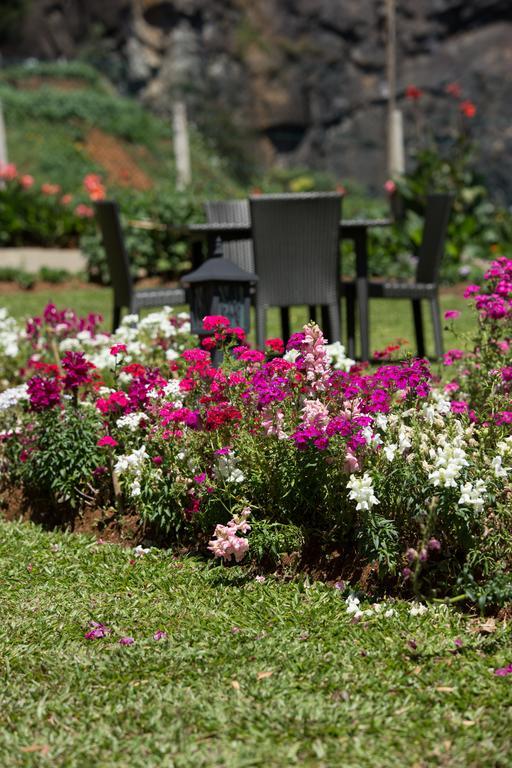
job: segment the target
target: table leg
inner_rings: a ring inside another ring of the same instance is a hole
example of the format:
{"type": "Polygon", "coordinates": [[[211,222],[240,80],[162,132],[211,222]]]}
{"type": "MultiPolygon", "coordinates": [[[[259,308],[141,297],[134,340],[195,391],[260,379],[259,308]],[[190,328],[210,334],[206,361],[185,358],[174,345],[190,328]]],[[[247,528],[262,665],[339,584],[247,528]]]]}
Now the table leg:
{"type": "Polygon", "coordinates": [[[359,320],[361,343],[361,360],[365,362],[369,360],[369,326],[368,303],[367,253],[367,233],[366,228],[363,228],[355,234],[354,238],[356,258],[356,285],[359,316],[359,320]]]}

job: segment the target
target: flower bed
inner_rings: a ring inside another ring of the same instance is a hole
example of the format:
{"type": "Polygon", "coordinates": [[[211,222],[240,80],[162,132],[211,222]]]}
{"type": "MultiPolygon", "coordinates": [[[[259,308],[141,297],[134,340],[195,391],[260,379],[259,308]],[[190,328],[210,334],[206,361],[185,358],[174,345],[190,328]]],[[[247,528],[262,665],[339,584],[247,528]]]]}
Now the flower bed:
{"type": "MultiPolygon", "coordinates": [[[[426,360],[411,359],[398,363],[388,362],[372,373],[345,358],[341,345],[327,346],[317,325],[311,323],[287,342],[269,340],[263,352],[249,348],[242,332],[221,316],[204,318],[209,335],[200,347],[193,346],[186,317],[166,310],[139,321],[129,316],[113,337],[98,331],[98,317],[79,318],[50,306],[22,330],[5,315],[0,324],[0,350],[8,387],[0,396],[2,417],[1,458],[5,480],[60,506],[115,508],[118,515],[134,513],[168,539],[201,548],[226,561],[249,559],[274,566],[286,552],[335,557],[340,565],[354,561],[372,568],[381,584],[432,595],[455,591],[485,602],[502,602],[512,597],[510,567],[512,560],[511,506],[512,440],[511,373],[512,261],[502,258],[491,265],[482,288],[470,285],[465,293],[479,314],[479,332],[471,354],[452,349],[445,357],[446,382],[432,372],[426,360]],[[212,367],[212,349],[224,351],[222,367],[212,367]]],[[[448,313],[447,321],[456,323],[455,313],[448,313]]]]}

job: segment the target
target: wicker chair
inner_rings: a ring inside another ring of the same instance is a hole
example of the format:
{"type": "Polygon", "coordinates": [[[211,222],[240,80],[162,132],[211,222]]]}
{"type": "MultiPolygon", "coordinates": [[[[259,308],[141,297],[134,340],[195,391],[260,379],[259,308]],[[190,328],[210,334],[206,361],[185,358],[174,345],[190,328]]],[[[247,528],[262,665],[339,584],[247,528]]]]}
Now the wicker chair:
{"type": "Polygon", "coordinates": [[[137,313],[144,308],[179,305],[185,303],[185,291],[179,288],[134,289],[131,273],[129,257],[125,248],[118,207],[117,203],[113,201],[101,201],[95,203],[96,217],[101,233],[114,294],[113,311],[113,331],[120,325],[122,307],[126,307],[130,313],[137,313]]]}
{"type": "MultiPolygon", "coordinates": [[[[233,200],[206,201],[204,206],[207,222],[213,224],[221,224],[230,223],[250,226],[250,212],[248,199],[235,199],[233,200]]],[[[239,240],[227,241],[223,243],[223,256],[245,270],[254,273],[254,260],[252,239],[239,240]]]]}
{"type": "Polygon", "coordinates": [[[326,306],[330,327],[331,341],[339,340],[340,332],[339,298],[340,294],[340,259],[339,238],[342,197],[336,193],[296,194],[261,195],[250,198],[250,213],[252,225],[255,270],[259,278],[256,293],[256,333],[257,345],[261,347],[265,340],[266,309],[271,306],[277,306],[282,308],[283,338],[289,337],[289,326],[287,320],[288,307],[297,305],[326,306]]]}
{"type": "MultiPolygon", "coordinates": [[[[418,254],[418,262],[414,282],[386,282],[368,281],[368,298],[401,298],[411,300],[416,340],[417,352],[420,357],[425,356],[425,341],[421,302],[425,298],[430,304],[434,335],[435,355],[439,358],[443,353],[443,342],[438,293],[439,273],[444,251],[444,246],[449,218],[454,197],[448,194],[432,194],[427,197],[424,225],[422,239],[418,254]]],[[[356,284],[343,282],[341,291],[346,298],[347,324],[350,348],[354,332],[355,322],[356,284]]]]}

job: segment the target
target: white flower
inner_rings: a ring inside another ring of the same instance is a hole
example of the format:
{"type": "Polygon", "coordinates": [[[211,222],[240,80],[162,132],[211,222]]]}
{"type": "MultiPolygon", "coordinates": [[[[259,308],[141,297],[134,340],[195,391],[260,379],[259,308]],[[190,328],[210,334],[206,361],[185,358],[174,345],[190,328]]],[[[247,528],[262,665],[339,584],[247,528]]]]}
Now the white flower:
{"type": "Polygon", "coordinates": [[[228,453],[217,455],[217,464],[213,469],[214,475],[217,480],[222,480],[225,482],[241,483],[245,480],[245,476],[241,470],[237,466],[237,459],[232,451],[228,453]]]}
{"type": "Polygon", "coordinates": [[[355,363],[355,361],[347,357],[345,353],[345,347],[338,341],[331,344],[325,345],[325,350],[328,354],[329,360],[333,368],[348,372],[355,363]]]}
{"type": "Polygon", "coordinates": [[[136,476],[140,476],[145,461],[149,458],[145,446],[140,447],[142,448],[137,449],[130,454],[119,456],[114,467],[114,472],[118,475],[129,472],[133,473],[136,476]]]}
{"type": "Polygon", "coordinates": [[[411,443],[410,438],[412,431],[409,426],[401,425],[399,430],[398,441],[398,446],[401,453],[405,452],[407,449],[411,448],[411,443]]]}
{"type": "Polygon", "coordinates": [[[360,602],[358,598],[352,595],[349,595],[345,602],[347,606],[347,613],[354,616],[354,618],[359,618],[363,616],[363,613],[360,608],[360,602]]]}
{"type": "Polygon", "coordinates": [[[146,415],[142,412],[133,412],[120,417],[116,421],[117,427],[122,428],[127,428],[129,431],[134,432],[138,429],[142,421],[146,420],[146,415]]]}
{"type": "Polygon", "coordinates": [[[390,444],[383,447],[383,451],[387,460],[390,462],[394,459],[396,452],[398,448],[397,444],[393,443],[390,444]]]}
{"type": "Polygon", "coordinates": [[[388,618],[392,617],[395,613],[394,609],[392,608],[388,609],[387,609],[384,614],[385,617],[388,618]]]}
{"type": "Polygon", "coordinates": [[[484,504],[484,500],[483,496],[486,491],[485,483],[479,478],[474,485],[469,482],[461,486],[461,495],[458,502],[460,505],[473,506],[476,511],[482,511],[484,504]]]}
{"type": "Polygon", "coordinates": [[[136,497],[141,495],[141,487],[140,482],[138,478],[136,478],[133,482],[130,488],[130,493],[132,497],[136,497]]]}
{"type": "Polygon", "coordinates": [[[378,413],[375,417],[374,422],[379,429],[384,432],[387,430],[388,420],[386,415],[381,413],[378,413]]]}
{"type": "Polygon", "coordinates": [[[283,359],[291,363],[295,363],[295,362],[300,355],[300,351],[295,349],[291,349],[283,355],[283,359]]]}
{"type": "Polygon", "coordinates": [[[28,399],[27,388],[27,384],[23,384],[0,392],[0,411],[7,410],[15,406],[20,402],[28,399]]]}
{"type": "Polygon", "coordinates": [[[434,460],[434,467],[429,475],[429,479],[435,487],[457,487],[457,483],[455,482],[463,468],[468,465],[465,452],[462,447],[462,436],[457,436],[452,443],[448,443],[444,435],[439,435],[438,440],[439,446],[435,451],[432,447],[430,451],[430,455],[434,460]]]}
{"type": "Polygon", "coordinates": [[[496,477],[499,478],[505,478],[510,471],[509,467],[502,467],[503,461],[503,457],[500,455],[496,455],[491,462],[491,466],[493,470],[496,477]]]}
{"type": "Polygon", "coordinates": [[[371,476],[366,472],[362,477],[360,476],[352,475],[348,482],[346,487],[350,490],[349,498],[357,502],[356,507],[357,510],[369,510],[375,505],[379,503],[379,501],[374,494],[374,490],[371,476]]]}
{"type": "Polygon", "coordinates": [[[413,603],[409,610],[409,614],[412,616],[421,616],[428,612],[428,608],[426,605],[418,603],[413,603]]]}
{"type": "Polygon", "coordinates": [[[141,557],[151,552],[151,548],[145,548],[141,546],[143,545],[138,545],[134,548],[133,552],[136,557],[141,557]]]}

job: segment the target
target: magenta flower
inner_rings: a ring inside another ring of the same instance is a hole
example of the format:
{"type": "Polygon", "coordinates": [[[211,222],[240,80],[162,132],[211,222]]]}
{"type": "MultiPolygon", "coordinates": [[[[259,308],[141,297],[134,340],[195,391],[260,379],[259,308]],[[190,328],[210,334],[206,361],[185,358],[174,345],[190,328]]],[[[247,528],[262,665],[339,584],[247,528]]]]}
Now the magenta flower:
{"type": "Polygon", "coordinates": [[[495,669],[494,674],[497,676],[501,676],[503,677],[512,674],[512,664],[509,664],[508,666],[500,668],[495,669]]]}
{"type": "Polygon", "coordinates": [[[209,316],[205,316],[202,321],[204,330],[207,331],[211,331],[220,330],[224,328],[228,328],[230,325],[229,319],[224,316],[220,315],[211,315],[209,316]]]}
{"type": "Polygon", "coordinates": [[[119,643],[120,645],[127,646],[131,645],[135,642],[133,637],[129,636],[125,636],[120,638],[119,643]]]}
{"type": "Polygon", "coordinates": [[[115,439],[108,435],[106,435],[102,437],[97,441],[97,445],[102,447],[105,446],[114,447],[118,445],[118,443],[115,439]]]}
{"type": "Polygon", "coordinates": [[[460,317],[460,311],[456,310],[447,310],[444,314],[444,318],[448,320],[449,319],[456,319],[460,317]]]}
{"type": "Polygon", "coordinates": [[[466,287],[466,288],[463,295],[465,299],[467,299],[476,294],[480,292],[480,286],[476,285],[473,284],[466,287]]]}
{"type": "Polygon", "coordinates": [[[167,639],[167,633],[162,630],[158,630],[154,633],[153,638],[156,641],[158,641],[167,639]]]}
{"type": "Polygon", "coordinates": [[[110,349],[110,353],[112,356],[116,356],[122,353],[126,353],[127,352],[127,348],[125,344],[115,344],[117,345],[113,345],[110,349]]]}
{"type": "Polygon", "coordinates": [[[82,352],[67,351],[62,360],[62,366],[66,372],[63,383],[65,389],[76,389],[81,385],[89,383],[91,379],[89,373],[91,368],[95,366],[87,360],[82,352]]]}
{"type": "Polygon", "coordinates": [[[27,390],[29,397],[31,409],[38,412],[50,409],[59,404],[60,404],[60,386],[58,381],[51,379],[44,379],[39,376],[34,376],[27,382],[27,390]]]}
{"type": "Polygon", "coordinates": [[[91,640],[96,639],[100,639],[105,637],[109,634],[111,630],[107,626],[102,623],[94,621],[90,621],[88,625],[92,628],[84,634],[85,639],[91,640]]]}

